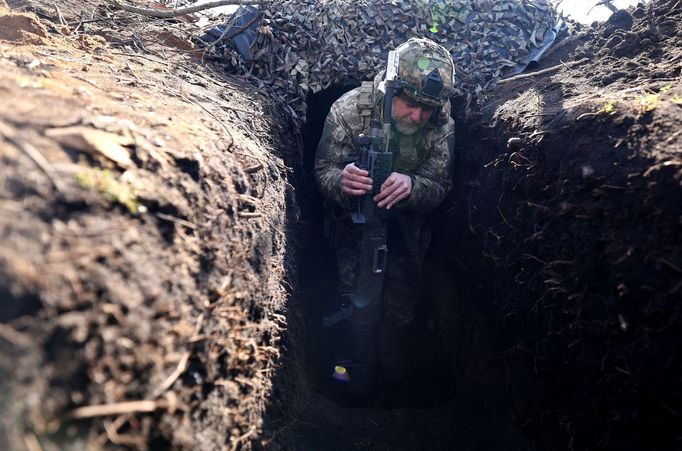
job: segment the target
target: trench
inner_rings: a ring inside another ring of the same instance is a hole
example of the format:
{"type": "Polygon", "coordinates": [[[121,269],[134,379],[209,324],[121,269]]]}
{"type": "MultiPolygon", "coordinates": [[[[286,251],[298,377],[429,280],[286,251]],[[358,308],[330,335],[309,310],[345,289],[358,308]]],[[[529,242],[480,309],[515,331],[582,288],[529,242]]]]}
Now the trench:
{"type": "Polygon", "coordinates": [[[323,205],[312,176],[314,154],[324,120],[333,101],[353,86],[337,86],[308,97],[308,122],[303,131],[303,174],[297,187],[302,223],[298,236],[299,260],[297,297],[306,336],[293,344],[304,383],[290,412],[289,449],[314,450],[383,449],[503,449],[507,450],[564,449],[635,449],[679,449],[679,435],[673,425],[678,421],[679,384],[675,376],[681,354],[674,345],[680,334],[679,267],[666,264],[679,258],[679,178],[670,166],[660,166],[660,155],[650,151],[643,127],[655,127],[674,111],[664,110],[655,119],[631,116],[587,123],[574,120],[593,106],[567,106],[562,86],[550,83],[546,88],[513,94],[495,116],[483,112],[465,117],[462,104],[453,105],[457,139],[452,193],[430,217],[434,239],[426,263],[420,309],[403,342],[411,372],[404,390],[392,390],[378,382],[370,402],[359,404],[347,401],[342,386],[331,378],[333,361],[344,349],[339,330],[321,328],[321,317],[334,309],[334,255],[324,236],[323,205]],[[552,112],[552,125],[563,132],[547,136],[542,142],[511,148],[508,139],[534,130],[531,122],[517,119],[527,110],[534,116],[552,112]],[[618,142],[638,129],[642,141],[633,139],[620,148],[618,142]],[[654,255],[664,256],[662,265],[650,264],[654,255]],[[600,172],[596,179],[585,168],[600,172]]]}
{"type": "MultiPolygon", "coordinates": [[[[346,342],[345,321],[330,327],[322,327],[322,317],[336,310],[334,253],[325,236],[325,204],[315,185],[313,170],[315,153],[327,114],[333,102],[356,85],[350,84],[344,86],[334,86],[307,97],[307,122],[302,130],[303,146],[303,177],[299,178],[297,200],[301,213],[302,226],[299,235],[297,303],[303,311],[305,336],[298,352],[307,384],[304,407],[297,413],[291,439],[296,449],[346,450],[366,446],[378,449],[535,449],[530,439],[512,420],[513,415],[504,387],[504,378],[493,357],[492,324],[485,323],[488,295],[445,249],[452,232],[459,233],[466,223],[451,216],[453,208],[462,202],[453,195],[431,216],[435,242],[425,264],[426,274],[415,317],[400,341],[408,366],[406,383],[398,389],[389,387],[383,379],[378,379],[371,398],[358,402],[349,397],[346,384],[332,377],[335,364],[349,353],[346,342]]],[[[458,136],[466,136],[469,144],[479,142],[479,137],[468,133],[460,112],[456,118],[458,136]]],[[[463,161],[456,153],[455,179],[465,171],[475,170],[476,163],[463,161]]]]}
{"type": "MultiPolygon", "coordinates": [[[[332,102],[352,86],[336,86],[308,97],[308,121],[302,134],[303,152],[295,145],[282,144],[295,166],[296,200],[287,202],[291,223],[301,220],[287,241],[287,265],[297,261],[287,319],[289,356],[273,382],[273,399],[283,402],[262,427],[273,439],[271,449],[322,450],[377,449],[405,450],[422,449],[680,449],[679,421],[680,320],[680,180],[674,160],[655,154],[656,146],[666,142],[672,155],[680,116],[678,103],[661,102],[653,111],[618,111],[612,115],[594,116],[602,104],[568,108],[566,98],[578,94],[577,83],[548,82],[513,95],[539,105],[537,109],[506,105],[507,123],[493,129],[476,117],[465,120],[458,105],[454,112],[458,139],[452,196],[432,215],[434,242],[426,266],[426,282],[418,314],[403,343],[410,360],[410,378],[404,390],[392,390],[380,382],[370,403],[353,403],[343,396],[343,388],[330,377],[332,363],[344,350],[340,330],[322,328],[320,318],[334,308],[334,258],[323,234],[323,205],[312,178],[312,163],[322,124],[332,102]],[[537,124],[522,115],[548,118],[546,125],[567,130],[547,135],[544,145],[507,150],[508,133],[535,131],[537,124]],[[578,121],[586,112],[592,120],[578,121]]],[[[189,434],[188,448],[211,449],[224,438],[232,417],[225,413],[223,399],[208,398],[219,390],[197,381],[206,368],[194,359],[177,385],[186,395],[196,389],[206,408],[191,413],[211,435],[189,434]]],[[[56,366],[56,385],[87,385],[79,359],[82,346],[66,341],[58,328],[47,350],[65,349],[69,356],[49,357],[66,364],[56,366]]],[[[0,295],[23,307],[0,311],[0,322],[38,311],[39,298],[0,290],[0,295]]],[[[171,441],[177,424],[171,414],[148,441],[150,449],[183,446],[171,441]]],[[[197,183],[197,162],[178,158],[178,170],[197,183]]],[[[221,273],[209,259],[201,259],[201,271],[221,273]]],[[[136,332],[145,319],[131,316],[129,332],[136,332]]],[[[195,350],[212,365],[217,360],[205,354],[202,340],[195,350]]],[[[261,321],[261,310],[247,308],[249,320],[261,321]]],[[[604,86],[614,81],[610,72],[599,80],[604,86]]],[[[220,189],[222,179],[219,167],[213,175],[220,189]]],[[[164,215],[181,216],[177,210],[159,211],[164,215]]],[[[212,332],[224,332],[227,327],[219,322],[212,332]]],[[[662,31],[675,23],[662,18],[662,31]]],[[[670,76],[671,71],[652,74],[652,78],[670,76]]],[[[9,394],[0,387],[1,406],[9,394]]],[[[229,399],[238,405],[245,400],[238,395],[229,399]]],[[[660,99],[673,98],[661,88],[660,99]]],[[[104,326],[117,318],[106,316],[104,326]]],[[[250,265],[263,260],[256,254],[250,265]]],[[[212,243],[223,243],[221,233],[212,243]]]]}

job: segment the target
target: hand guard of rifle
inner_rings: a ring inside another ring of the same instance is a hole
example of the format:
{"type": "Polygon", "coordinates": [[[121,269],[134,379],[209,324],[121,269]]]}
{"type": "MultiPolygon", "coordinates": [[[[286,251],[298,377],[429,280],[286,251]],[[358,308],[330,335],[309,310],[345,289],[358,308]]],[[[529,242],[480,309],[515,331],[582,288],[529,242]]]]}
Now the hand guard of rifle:
{"type": "Polygon", "coordinates": [[[362,225],[362,236],[359,245],[359,258],[355,292],[353,298],[353,304],[358,307],[364,307],[368,305],[380,302],[383,280],[386,268],[388,253],[387,242],[387,211],[379,208],[373,198],[379,191],[381,186],[392,172],[393,154],[384,150],[384,139],[383,132],[375,121],[368,135],[360,135],[358,139],[360,150],[356,166],[369,172],[369,176],[373,181],[372,190],[356,200],[351,216],[354,223],[362,225]]]}
{"type": "Polygon", "coordinates": [[[372,121],[369,133],[358,136],[359,154],[355,165],[361,169],[367,170],[372,181],[372,190],[357,199],[350,214],[354,223],[362,225],[362,236],[359,245],[359,257],[353,304],[360,308],[370,306],[378,308],[380,304],[388,258],[387,235],[387,220],[389,214],[387,210],[379,208],[373,199],[393,170],[393,153],[389,147],[391,136],[391,116],[393,99],[403,84],[397,77],[397,54],[390,52],[386,77],[383,83],[384,99],[383,122],[372,121]]]}

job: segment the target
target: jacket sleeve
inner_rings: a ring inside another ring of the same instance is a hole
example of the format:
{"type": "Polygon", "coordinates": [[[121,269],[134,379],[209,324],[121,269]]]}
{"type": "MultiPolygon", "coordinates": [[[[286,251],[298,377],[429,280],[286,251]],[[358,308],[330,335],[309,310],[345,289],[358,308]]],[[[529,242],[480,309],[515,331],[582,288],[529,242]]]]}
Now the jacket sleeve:
{"type": "Polygon", "coordinates": [[[320,142],[317,149],[314,168],[315,177],[319,190],[326,199],[343,208],[350,209],[350,204],[348,196],[342,193],[340,185],[340,175],[346,164],[354,159],[356,152],[350,129],[340,113],[340,109],[334,105],[327,117],[320,142]]]}
{"type": "Polygon", "coordinates": [[[428,156],[414,173],[412,192],[408,198],[396,205],[399,210],[424,213],[434,209],[440,204],[451,189],[455,141],[454,128],[454,122],[450,120],[444,129],[428,148],[428,156]]]}

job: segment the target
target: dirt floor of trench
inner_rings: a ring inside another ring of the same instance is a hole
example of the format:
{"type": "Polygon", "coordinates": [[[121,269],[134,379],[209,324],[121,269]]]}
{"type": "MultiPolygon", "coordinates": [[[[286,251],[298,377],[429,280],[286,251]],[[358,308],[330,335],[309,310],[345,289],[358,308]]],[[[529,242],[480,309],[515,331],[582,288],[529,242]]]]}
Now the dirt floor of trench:
{"type": "MultiPolygon", "coordinates": [[[[0,145],[3,170],[0,176],[0,297],[11,300],[0,308],[0,431],[11,449],[126,448],[350,450],[354,449],[678,449],[681,440],[674,427],[682,405],[674,370],[680,367],[680,235],[682,87],[681,14],[679,1],[651,2],[586,30],[540,64],[537,70],[587,58],[582,64],[500,85],[470,116],[456,111],[458,128],[455,185],[452,195],[433,218],[436,234],[423,310],[409,337],[430,350],[414,360],[412,381],[402,393],[383,389],[370,406],[346,406],[326,376],[328,332],[318,325],[329,304],[332,268],[322,234],[321,207],[310,173],[314,135],[291,136],[286,117],[254,89],[205,66],[192,56],[186,24],[148,21],[130,16],[110,18],[97,2],[64,2],[59,11],[40,2],[11,1],[12,13],[0,6],[0,145]],[[149,403],[91,420],[69,419],[80,407],[144,400],[149,403]],[[81,17],[90,14],[110,19],[85,24],[81,17]],[[33,11],[40,19],[15,13],[19,8],[33,11]]],[[[308,128],[316,131],[339,87],[310,99],[308,128]]]]}

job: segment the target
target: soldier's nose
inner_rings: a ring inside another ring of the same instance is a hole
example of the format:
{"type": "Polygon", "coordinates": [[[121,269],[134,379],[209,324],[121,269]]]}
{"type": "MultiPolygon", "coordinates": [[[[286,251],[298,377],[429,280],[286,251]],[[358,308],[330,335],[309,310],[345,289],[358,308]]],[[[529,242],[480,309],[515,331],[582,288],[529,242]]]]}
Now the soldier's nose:
{"type": "Polygon", "coordinates": [[[411,111],[410,118],[413,122],[417,122],[417,123],[421,122],[421,121],[423,114],[423,109],[419,107],[413,107],[411,111]]]}

